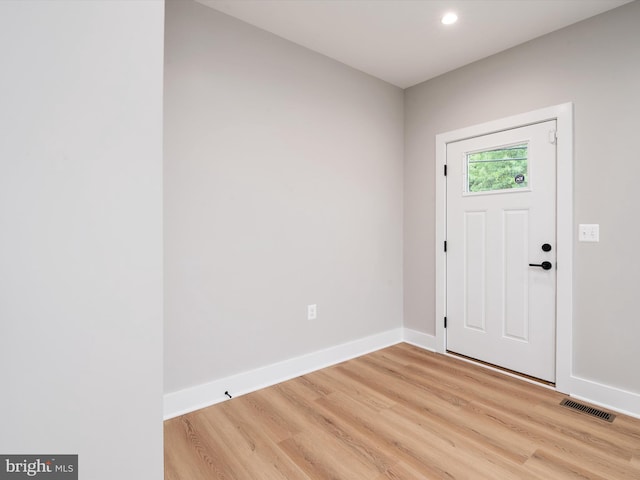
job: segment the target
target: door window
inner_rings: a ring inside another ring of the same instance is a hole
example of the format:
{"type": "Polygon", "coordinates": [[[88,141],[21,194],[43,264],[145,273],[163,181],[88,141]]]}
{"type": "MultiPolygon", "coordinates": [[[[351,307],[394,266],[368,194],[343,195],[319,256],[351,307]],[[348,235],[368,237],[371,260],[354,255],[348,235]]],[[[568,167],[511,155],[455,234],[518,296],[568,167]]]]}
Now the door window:
{"type": "Polygon", "coordinates": [[[486,193],[506,190],[521,189],[526,189],[529,184],[528,159],[528,143],[508,146],[495,149],[466,153],[464,161],[467,174],[465,185],[466,189],[464,193],[470,194],[479,193],[486,193]]]}

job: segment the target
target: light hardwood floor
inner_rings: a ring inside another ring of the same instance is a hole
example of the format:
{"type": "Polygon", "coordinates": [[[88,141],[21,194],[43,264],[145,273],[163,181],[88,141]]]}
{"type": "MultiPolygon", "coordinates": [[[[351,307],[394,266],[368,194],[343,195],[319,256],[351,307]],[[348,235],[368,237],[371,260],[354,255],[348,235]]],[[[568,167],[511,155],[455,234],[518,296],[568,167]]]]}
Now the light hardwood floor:
{"type": "Polygon", "coordinates": [[[196,480],[229,479],[241,480],[298,479],[374,480],[383,479],[538,479],[542,480],[587,479],[609,480],[640,479],[640,420],[619,414],[612,424],[559,406],[564,396],[553,391],[452,358],[428,352],[406,344],[400,344],[304,376],[173,419],[165,421],[165,480],[196,480]]]}

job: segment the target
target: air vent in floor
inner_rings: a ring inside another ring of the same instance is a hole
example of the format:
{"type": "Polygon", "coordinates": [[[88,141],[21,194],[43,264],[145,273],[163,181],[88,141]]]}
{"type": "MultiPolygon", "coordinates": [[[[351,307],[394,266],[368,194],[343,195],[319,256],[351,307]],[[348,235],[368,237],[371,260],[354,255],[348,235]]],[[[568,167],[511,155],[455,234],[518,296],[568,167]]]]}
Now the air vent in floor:
{"type": "Polygon", "coordinates": [[[613,422],[616,417],[616,415],[582,404],[566,398],[559,404],[562,406],[584,413],[604,420],[609,422],[613,422]]]}

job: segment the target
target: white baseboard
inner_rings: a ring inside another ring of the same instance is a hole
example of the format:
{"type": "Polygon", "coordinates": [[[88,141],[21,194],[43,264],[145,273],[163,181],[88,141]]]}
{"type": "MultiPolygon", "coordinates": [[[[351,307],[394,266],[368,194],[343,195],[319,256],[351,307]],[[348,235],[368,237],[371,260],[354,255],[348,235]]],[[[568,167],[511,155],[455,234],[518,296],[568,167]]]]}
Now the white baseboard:
{"type": "MultiPolygon", "coordinates": [[[[634,417],[640,418],[640,394],[627,391],[575,376],[570,376],[570,382],[569,395],[573,398],[587,402],[611,410],[634,417]]],[[[430,335],[406,328],[403,328],[403,338],[405,342],[431,351],[436,351],[436,340],[435,336],[430,335]]],[[[486,366],[486,368],[523,380],[528,381],[528,380],[501,370],[486,366]]]]}
{"type": "Polygon", "coordinates": [[[164,416],[165,420],[197,410],[229,399],[223,393],[228,390],[234,397],[249,393],[302,375],[320,369],[396,344],[403,341],[403,328],[398,328],[384,332],[277,363],[175,392],[164,394],[164,416]]]}
{"type": "Polygon", "coordinates": [[[435,336],[413,330],[408,328],[403,328],[403,341],[412,345],[431,351],[436,351],[436,341],[435,336]]]}
{"type": "MultiPolygon", "coordinates": [[[[245,394],[372,352],[404,341],[415,346],[431,351],[436,351],[436,340],[435,336],[405,328],[398,328],[270,365],[175,392],[164,394],[164,420],[184,414],[227,400],[223,392],[228,391],[235,397],[245,394]]],[[[640,394],[627,391],[571,375],[569,396],[640,419],[640,394]]]]}
{"type": "Polygon", "coordinates": [[[640,418],[640,394],[634,393],[579,377],[571,376],[571,389],[570,396],[577,399],[587,402],[634,417],[640,418]]]}

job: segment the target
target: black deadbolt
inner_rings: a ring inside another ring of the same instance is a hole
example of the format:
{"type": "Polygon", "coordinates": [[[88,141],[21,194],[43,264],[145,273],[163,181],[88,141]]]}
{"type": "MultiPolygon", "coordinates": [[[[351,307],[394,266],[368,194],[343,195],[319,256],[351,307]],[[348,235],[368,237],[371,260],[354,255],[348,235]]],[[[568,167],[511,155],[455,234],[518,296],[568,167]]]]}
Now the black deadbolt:
{"type": "Polygon", "coordinates": [[[548,252],[552,250],[552,248],[550,244],[546,243],[541,246],[543,247],[541,247],[544,252],[548,252]]]}

